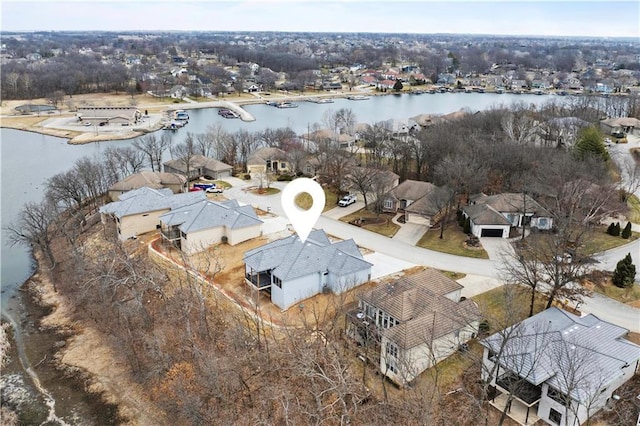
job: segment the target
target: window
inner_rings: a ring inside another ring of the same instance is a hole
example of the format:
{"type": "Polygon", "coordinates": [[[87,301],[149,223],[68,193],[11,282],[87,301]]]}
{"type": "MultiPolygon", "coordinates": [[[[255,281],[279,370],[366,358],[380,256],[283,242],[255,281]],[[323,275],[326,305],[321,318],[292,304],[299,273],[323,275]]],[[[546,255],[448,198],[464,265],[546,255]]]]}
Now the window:
{"type": "Polygon", "coordinates": [[[394,343],[390,342],[386,342],[386,353],[388,357],[397,359],[398,355],[398,348],[394,343]]]}
{"type": "Polygon", "coordinates": [[[562,421],[562,413],[561,413],[556,410],[552,408],[550,408],[549,416],[549,420],[554,423],[558,425],[560,425],[562,421]]]}
{"type": "Polygon", "coordinates": [[[282,287],[282,284],[281,279],[280,279],[277,277],[272,275],[272,280],[273,284],[280,288],[282,287]]]}
{"type": "Polygon", "coordinates": [[[562,405],[565,405],[566,400],[566,396],[562,393],[550,387],[547,390],[547,395],[549,398],[562,405]]]}
{"type": "Polygon", "coordinates": [[[384,201],[384,208],[387,209],[393,209],[393,201],[389,199],[388,199],[384,201]]]}
{"type": "Polygon", "coordinates": [[[283,169],[285,169],[287,166],[285,162],[281,162],[280,164],[280,168],[283,169]]]}
{"type": "Polygon", "coordinates": [[[538,227],[542,228],[546,228],[548,225],[548,219],[546,218],[539,218],[538,221],[538,227]]]}
{"type": "Polygon", "coordinates": [[[181,231],[180,233],[182,238],[186,240],[187,238],[187,234],[185,232],[181,231]]]}
{"type": "Polygon", "coordinates": [[[311,173],[312,175],[312,167],[309,165],[307,165],[306,168],[306,174],[310,175],[311,173]]]}
{"type": "Polygon", "coordinates": [[[396,374],[398,374],[398,370],[396,364],[397,363],[393,360],[389,360],[391,361],[387,361],[386,364],[387,371],[390,371],[396,374]]]}

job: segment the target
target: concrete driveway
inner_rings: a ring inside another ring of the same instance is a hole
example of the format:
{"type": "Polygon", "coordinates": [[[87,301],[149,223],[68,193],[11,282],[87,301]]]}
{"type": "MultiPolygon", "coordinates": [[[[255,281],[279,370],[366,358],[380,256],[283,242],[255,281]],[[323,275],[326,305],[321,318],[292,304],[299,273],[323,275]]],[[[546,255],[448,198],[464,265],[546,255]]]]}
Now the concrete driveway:
{"type": "Polygon", "coordinates": [[[479,239],[482,246],[485,250],[491,260],[501,261],[509,257],[514,254],[513,248],[511,244],[511,240],[502,238],[483,237],[479,239]]]}
{"type": "Polygon", "coordinates": [[[414,247],[420,239],[429,228],[427,226],[411,223],[403,223],[405,224],[400,224],[400,228],[397,232],[393,237],[393,240],[401,241],[414,247]]]}
{"type": "Polygon", "coordinates": [[[356,212],[364,208],[365,206],[364,202],[357,201],[357,202],[348,206],[344,207],[337,206],[321,214],[324,216],[335,220],[339,220],[340,218],[356,212]]]}

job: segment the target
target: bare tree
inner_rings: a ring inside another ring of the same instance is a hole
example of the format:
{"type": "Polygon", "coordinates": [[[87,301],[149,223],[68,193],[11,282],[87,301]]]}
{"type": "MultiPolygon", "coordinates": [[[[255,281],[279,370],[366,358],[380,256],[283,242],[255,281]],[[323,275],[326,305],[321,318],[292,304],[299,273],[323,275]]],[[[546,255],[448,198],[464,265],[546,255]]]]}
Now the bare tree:
{"type": "Polygon", "coordinates": [[[184,142],[178,145],[173,146],[171,150],[171,154],[174,159],[180,161],[184,166],[187,183],[193,178],[197,177],[198,171],[194,169],[194,160],[197,154],[193,134],[189,133],[188,132],[184,142]]]}
{"type": "Polygon", "coordinates": [[[162,171],[162,160],[164,152],[171,147],[171,137],[165,133],[158,139],[154,134],[150,134],[138,139],[133,142],[133,146],[143,152],[147,158],[147,164],[151,167],[152,171],[162,171]]]}

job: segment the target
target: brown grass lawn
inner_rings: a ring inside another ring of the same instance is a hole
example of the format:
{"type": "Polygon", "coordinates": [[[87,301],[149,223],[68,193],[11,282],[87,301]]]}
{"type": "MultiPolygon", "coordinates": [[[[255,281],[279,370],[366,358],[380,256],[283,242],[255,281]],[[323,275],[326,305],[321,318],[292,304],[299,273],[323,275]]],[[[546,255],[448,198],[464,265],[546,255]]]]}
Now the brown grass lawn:
{"type": "MultiPolygon", "coordinates": [[[[295,198],[295,204],[303,210],[307,210],[311,208],[312,204],[312,198],[308,193],[304,192],[299,194],[295,198]]],[[[337,194],[336,194],[328,189],[324,189],[325,197],[325,205],[322,212],[324,212],[333,208],[337,206],[337,194]]]]}
{"type": "MultiPolygon", "coordinates": [[[[606,233],[607,226],[600,226],[595,229],[591,236],[590,234],[588,239],[583,246],[583,253],[588,254],[592,254],[597,253],[621,246],[640,238],[640,234],[634,232],[629,239],[624,239],[618,236],[619,237],[612,236],[606,233]]],[[[620,224],[623,228],[626,224],[626,222],[620,224]]]]}
{"type": "Polygon", "coordinates": [[[427,231],[418,242],[416,246],[436,251],[462,256],[477,258],[488,259],[488,255],[484,249],[480,248],[479,249],[467,248],[464,243],[468,237],[460,228],[457,223],[450,223],[445,226],[443,239],[439,239],[441,227],[437,226],[427,231]]]}
{"type": "Polygon", "coordinates": [[[627,201],[627,205],[629,208],[629,220],[634,223],[640,223],[640,199],[635,196],[630,196],[627,201]]]}
{"type": "Polygon", "coordinates": [[[340,221],[349,222],[358,219],[383,219],[385,223],[379,224],[370,224],[362,226],[363,228],[373,232],[375,232],[388,237],[393,237],[401,227],[392,222],[394,215],[385,213],[379,214],[369,211],[363,208],[363,209],[349,215],[340,218],[340,221]]]}
{"type": "Polygon", "coordinates": [[[605,295],[610,298],[637,308],[640,308],[640,286],[634,285],[629,288],[620,288],[614,285],[611,280],[611,273],[596,272],[583,282],[583,286],[595,292],[605,295]]]}
{"type": "MultiPolygon", "coordinates": [[[[528,287],[513,285],[506,285],[473,297],[473,299],[478,305],[483,316],[489,323],[490,328],[489,333],[493,333],[524,319],[528,317],[531,293],[528,287]]],[[[543,296],[537,295],[534,307],[534,314],[543,310],[547,301],[543,296]]]]}

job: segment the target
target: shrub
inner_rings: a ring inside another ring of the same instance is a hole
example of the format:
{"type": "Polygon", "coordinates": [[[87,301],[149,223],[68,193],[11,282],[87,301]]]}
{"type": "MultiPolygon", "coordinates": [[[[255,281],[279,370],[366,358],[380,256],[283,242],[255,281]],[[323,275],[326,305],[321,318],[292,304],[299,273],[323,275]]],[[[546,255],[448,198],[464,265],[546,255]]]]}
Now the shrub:
{"type": "Polygon", "coordinates": [[[244,178],[245,180],[249,180],[251,179],[251,175],[247,173],[248,174],[244,174],[244,178]]]}
{"type": "Polygon", "coordinates": [[[626,226],[625,227],[621,233],[622,238],[627,239],[629,239],[630,238],[632,233],[631,228],[631,222],[627,222],[626,226]]]}
{"type": "Polygon", "coordinates": [[[478,328],[480,333],[488,333],[490,329],[490,325],[487,319],[480,321],[478,328]]]}
{"type": "Polygon", "coordinates": [[[614,226],[611,235],[616,236],[620,236],[620,224],[618,221],[614,226]]]}
{"type": "Polygon", "coordinates": [[[277,181],[290,181],[292,180],[292,176],[288,175],[280,175],[277,177],[277,181]]]}
{"type": "Polygon", "coordinates": [[[622,288],[627,288],[632,286],[634,282],[636,273],[636,268],[632,261],[630,254],[629,252],[625,257],[625,258],[618,262],[613,274],[612,281],[615,286],[622,288]]]}
{"type": "Polygon", "coordinates": [[[615,225],[612,221],[608,227],[606,233],[609,235],[613,235],[614,230],[615,226],[615,225]]]}

